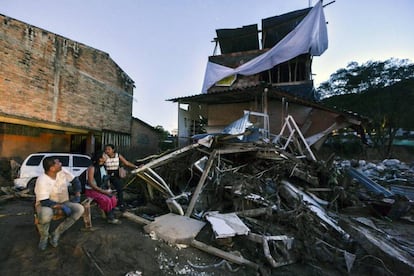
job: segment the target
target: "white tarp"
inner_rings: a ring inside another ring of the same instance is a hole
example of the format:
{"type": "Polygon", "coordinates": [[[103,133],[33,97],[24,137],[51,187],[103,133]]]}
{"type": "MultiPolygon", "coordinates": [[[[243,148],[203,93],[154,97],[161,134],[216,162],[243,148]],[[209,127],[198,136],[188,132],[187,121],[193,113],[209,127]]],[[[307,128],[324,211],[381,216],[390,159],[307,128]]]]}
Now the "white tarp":
{"type": "Polygon", "coordinates": [[[325,17],[323,12],[322,1],[319,1],[310,11],[306,17],[289,33],[278,43],[275,46],[265,53],[236,68],[231,68],[210,62],[207,65],[202,91],[204,93],[217,82],[226,77],[237,74],[246,75],[252,75],[270,69],[279,64],[289,60],[301,54],[308,53],[314,56],[319,56],[327,49],[328,45],[327,31],[325,17]]]}

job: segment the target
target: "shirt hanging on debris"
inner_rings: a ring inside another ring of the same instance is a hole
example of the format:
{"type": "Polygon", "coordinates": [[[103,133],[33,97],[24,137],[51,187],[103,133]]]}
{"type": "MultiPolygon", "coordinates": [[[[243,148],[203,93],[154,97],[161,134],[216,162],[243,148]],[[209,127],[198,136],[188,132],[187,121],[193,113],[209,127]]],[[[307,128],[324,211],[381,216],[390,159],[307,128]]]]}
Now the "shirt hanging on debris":
{"type": "Polygon", "coordinates": [[[319,1],[310,11],[306,17],[300,23],[296,28],[286,35],[283,39],[267,52],[253,59],[234,69],[211,62],[208,62],[207,65],[202,91],[204,93],[217,82],[228,76],[239,74],[244,75],[253,75],[270,69],[277,65],[289,60],[301,54],[308,53],[314,56],[320,56],[328,47],[328,43],[326,23],[322,5],[322,1],[319,1]]]}
{"type": "Polygon", "coordinates": [[[235,213],[221,214],[215,212],[211,212],[206,215],[206,220],[210,222],[216,238],[225,238],[232,237],[236,235],[247,235],[250,230],[241,220],[235,213]]]}

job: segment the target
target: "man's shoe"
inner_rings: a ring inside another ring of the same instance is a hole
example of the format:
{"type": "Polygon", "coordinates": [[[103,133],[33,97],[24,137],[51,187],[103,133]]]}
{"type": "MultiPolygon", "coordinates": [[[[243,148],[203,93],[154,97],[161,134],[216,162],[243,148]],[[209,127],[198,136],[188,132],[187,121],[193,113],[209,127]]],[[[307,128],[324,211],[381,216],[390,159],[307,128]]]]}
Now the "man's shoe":
{"type": "Polygon", "coordinates": [[[38,248],[42,251],[44,251],[47,247],[48,239],[46,238],[47,239],[42,239],[39,241],[38,248]]]}
{"type": "Polygon", "coordinates": [[[121,221],[115,218],[111,219],[108,219],[107,222],[111,224],[117,224],[117,225],[121,224],[121,221]]]}
{"type": "Polygon", "coordinates": [[[52,233],[52,236],[50,240],[50,244],[54,247],[56,248],[58,246],[59,236],[59,235],[54,233],[53,235],[52,233]]]}

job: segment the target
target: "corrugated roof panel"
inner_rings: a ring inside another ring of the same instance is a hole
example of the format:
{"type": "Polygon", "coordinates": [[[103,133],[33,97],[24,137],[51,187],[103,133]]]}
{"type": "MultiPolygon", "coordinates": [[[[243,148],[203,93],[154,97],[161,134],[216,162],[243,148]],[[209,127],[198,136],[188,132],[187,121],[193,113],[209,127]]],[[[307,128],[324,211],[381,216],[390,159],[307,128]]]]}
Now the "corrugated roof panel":
{"type": "Polygon", "coordinates": [[[243,28],[227,29],[217,29],[216,31],[220,47],[221,53],[224,54],[238,52],[253,50],[259,49],[258,30],[257,24],[250,25],[241,27],[243,28]]]}
{"type": "Polygon", "coordinates": [[[262,32],[263,48],[271,48],[275,45],[297,26],[308,13],[312,8],[308,8],[306,9],[298,10],[281,15],[262,19],[262,32]]]}

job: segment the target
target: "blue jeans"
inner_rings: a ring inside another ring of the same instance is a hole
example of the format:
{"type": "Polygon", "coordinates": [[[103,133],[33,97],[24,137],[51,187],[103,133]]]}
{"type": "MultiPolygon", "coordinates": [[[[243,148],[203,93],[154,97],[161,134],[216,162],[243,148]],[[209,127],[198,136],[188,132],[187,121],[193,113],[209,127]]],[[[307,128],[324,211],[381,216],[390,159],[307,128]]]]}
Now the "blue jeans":
{"type": "MultiPolygon", "coordinates": [[[[43,224],[50,223],[53,217],[53,209],[49,207],[39,206],[40,207],[35,209],[37,209],[39,224],[43,224]]],[[[69,207],[72,211],[70,217],[71,218],[76,221],[77,220],[82,216],[84,211],[84,207],[81,204],[77,203],[73,203],[69,201],[65,201],[67,202],[62,203],[69,207]]]]}

